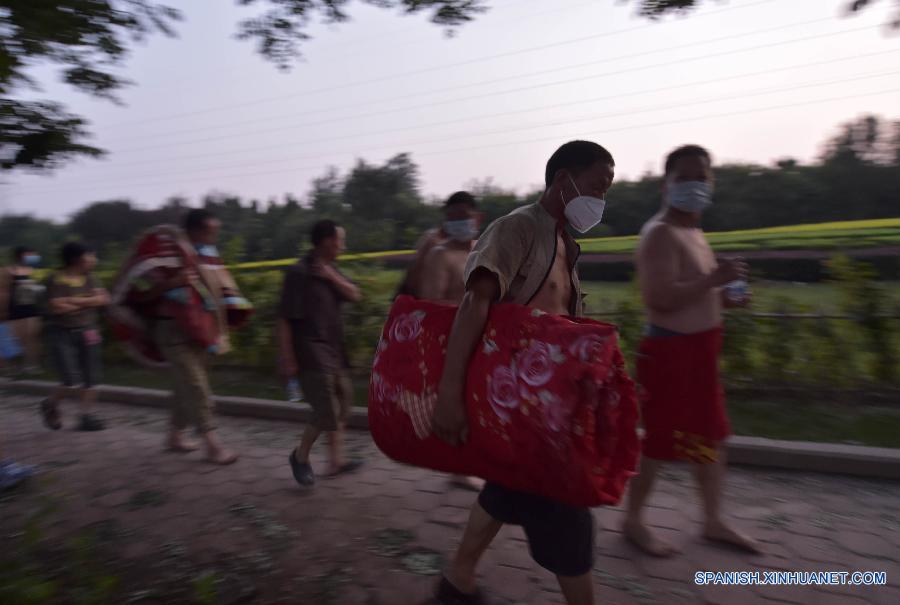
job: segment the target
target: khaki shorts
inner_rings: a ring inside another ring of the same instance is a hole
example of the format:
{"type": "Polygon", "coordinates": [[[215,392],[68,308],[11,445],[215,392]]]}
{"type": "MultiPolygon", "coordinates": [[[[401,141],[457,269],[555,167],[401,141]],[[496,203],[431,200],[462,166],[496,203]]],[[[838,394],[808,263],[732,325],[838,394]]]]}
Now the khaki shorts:
{"type": "Polygon", "coordinates": [[[298,378],[305,398],[312,408],[313,414],[310,424],[323,431],[334,431],[346,420],[353,402],[353,388],[351,379],[345,371],[329,372],[300,371],[298,378]]]}

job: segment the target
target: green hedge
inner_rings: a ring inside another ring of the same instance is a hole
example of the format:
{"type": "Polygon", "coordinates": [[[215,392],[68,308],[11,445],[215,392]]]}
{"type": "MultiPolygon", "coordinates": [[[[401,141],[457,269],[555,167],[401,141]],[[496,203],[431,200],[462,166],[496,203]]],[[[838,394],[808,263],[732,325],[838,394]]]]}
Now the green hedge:
{"type": "MultiPolygon", "coordinates": [[[[817,266],[815,270],[839,285],[838,310],[850,319],[807,318],[799,319],[756,317],[745,311],[727,314],[723,369],[730,382],[749,385],[798,385],[828,388],[851,388],[875,385],[898,385],[900,366],[900,320],[881,316],[900,314],[870,265],[841,257],[817,266]]],[[[218,364],[274,371],[277,351],[273,336],[283,271],[270,270],[238,273],[236,277],[243,292],[255,305],[257,311],[247,326],[233,334],[234,352],[218,360],[218,364]]],[[[347,306],[345,324],[348,347],[353,364],[362,371],[369,367],[400,273],[383,270],[383,266],[360,262],[343,266],[364,291],[364,302],[347,306]]],[[[631,361],[642,330],[643,312],[636,288],[612,306],[613,313],[602,318],[618,325],[625,355],[631,361]]],[[[787,313],[814,313],[818,310],[786,299],[777,301],[764,310],[787,313]]],[[[105,350],[109,361],[121,361],[121,350],[112,345],[105,350]]]]}

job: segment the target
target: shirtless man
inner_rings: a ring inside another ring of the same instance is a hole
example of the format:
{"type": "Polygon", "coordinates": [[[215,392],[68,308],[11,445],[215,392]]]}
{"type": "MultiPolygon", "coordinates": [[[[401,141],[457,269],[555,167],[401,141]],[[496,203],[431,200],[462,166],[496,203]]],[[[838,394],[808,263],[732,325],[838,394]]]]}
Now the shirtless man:
{"type": "MultiPolygon", "coordinates": [[[[465,293],[464,270],[478,232],[480,219],[477,209],[475,198],[467,192],[457,192],[452,195],[445,204],[445,220],[442,226],[442,232],[447,234],[447,239],[431,248],[427,253],[422,264],[419,279],[419,298],[436,301],[457,305],[461,302],[465,293]]],[[[478,491],[483,488],[484,483],[480,478],[454,475],[451,483],[463,488],[478,491]]]]}
{"type": "MultiPolygon", "coordinates": [[[[492,223],[476,244],[464,271],[465,292],[448,341],[447,361],[439,386],[433,426],[438,437],[455,446],[465,441],[468,435],[464,390],[469,362],[485,328],[491,305],[501,301],[527,305],[551,314],[574,316],[582,314],[582,297],[575,265],[580,249],[566,230],[567,223],[583,234],[601,220],[605,195],[614,177],[614,160],[607,150],[592,142],[574,141],[561,146],[549,159],[545,173],[546,190],[539,202],[518,209],[492,223]]],[[[594,544],[593,520],[590,509],[573,507],[553,500],[487,483],[472,509],[461,544],[438,589],[437,602],[444,604],[475,604],[485,602],[475,585],[475,571],[479,560],[504,523],[523,525],[534,561],[556,575],[569,605],[590,605],[595,604],[592,575],[594,544]]]]}
{"type": "MultiPolygon", "coordinates": [[[[447,230],[458,229],[462,227],[460,215],[465,219],[467,214],[471,214],[473,218],[480,222],[482,216],[475,211],[475,197],[467,191],[458,191],[444,201],[444,221],[440,227],[436,227],[425,232],[416,244],[416,254],[396,294],[406,294],[420,298],[424,298],[422,291],[427,273],[425,271],[425,260],[433,249],[453,241],[453,234],[447,230]],[[469,213],[460,209],[470,209],[469,213]]],[[[462,298],[461,291],[458,298],[462,298]]]]}
{"type": "Polygon", "coordinates": [[[747,278],[747,264],[737,260],[717,260],[700,226],[702,212],[711,202],[714,181],[709,153],[700,146],[690,145],[676,149],[666,158],[662,210],[644,225],[637,254],[637,272],[649,322],[638,355],[637,379],[643,388],[642,415],[645,432],[640,474],[631,480],[624,531],[627,538],[650,555],[671,556],[677,548],[655,537],[643,522],[642,511],[663,461],[682,460],[693,461],[702,497],[705,515],[704,538],[729,543],[753,552],[760,552],[757,542],[729,526],[721,517],[720,507],[726,460],[721,442],[731,433],[718,376],[718,356],[721,345],[722,306],[744,306],[749,301],[729,299],[722,287],[733,281],[747,278]]]}

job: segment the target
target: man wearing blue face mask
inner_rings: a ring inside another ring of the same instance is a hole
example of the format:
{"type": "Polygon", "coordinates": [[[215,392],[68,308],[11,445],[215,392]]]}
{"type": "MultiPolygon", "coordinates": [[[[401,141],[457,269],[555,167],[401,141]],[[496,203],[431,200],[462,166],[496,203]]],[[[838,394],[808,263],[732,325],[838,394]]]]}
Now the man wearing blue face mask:
{"type": "MultiPolygon", "coordinates": [[[[444,242],[433,246],[426,255],[421,267],[419,298],[458,305],[466,292],[463,276],[467,260],[479,231],[481,215],[477,212],[476,199],[466,191],[453,193],[445,204],[445,220],[441,229],[446,236],[444,242]]],[[[484,483],[480,478],[457,475],[452,477],[452,483],[465,489],[480,491],[484,483]]]]}
{"type": "Polygon", "coordinates": [[[463,275],[467,259],[479,231],[480,219],[475,198],[466,192],[458,192],[452,195],[445,205],[445,220],[441,227],[446,239],[441,243],[434,245],[427,253],[423,261],[418,296],[424,299],[459,304],[465,292],[463,275]]]}
{"type": "Polygon", "coordinates": [[[13,251],[13,264],[0,272],[0,321],[7,321],[11,334],[21,343],[23,351],[23,370],[27,373],[39,373],[41,321],[40,305],[45,288],[34,279],[34,270],[40,266],[41,256],[34,250],[25,246],[18,246],[13,251]]]}
{"type": "Polygon", "coordinates": [[[701,147],[689,144],[673,151],[666,160],[662,210],[643,226],[637,257],[637,270],[648,321],[637,362],[637,378],[642,387],[642,420],[645,431],[640,475],[631,481],[624,529],[626,537],[647,553],[666,557],[676,552],[675,547],[655,537],[644,524],[642,512],[659,469],[665,461],[681,460],[694,463],[704,506],[704,538],[726,543],[759,553],[758,543],[725,523],[720,510],[725,464],[722,443],[731,433],[718,371],[718,359],[722,341],[722,307],[747,305],[746,297],[734,301],[723,287],[730,282],[747,279],[747,265],[740,260],[717,260],[700,226],[702,213],[711,205],[714,181],[709,153],[701,147]]]}
{"type": "MultiPolygon", "coordinates": [[[[575,266],[580,249],[566,228],[570,225],[582,234],[600,222],[606,193],[614,178],[614,161],[608,150],[590,141],[571,141],[553,152],[545,168],[545,191],[538,202],[517,209],[493,222],[479,239],[468,260],[464,274],[465,291],[447,343],[446,363],[439,385],[432,426],[436,436],[455,446],[465,441],[469,432],[464,401],[468,365],[476,346],[481,342],[492,304],[509,301],[554,315],[581,316],[583,311],[581,291],[575,266]]],[[[497,484],[487,483],[472,509],[462,542],[438,589],[437,602],[444,604],[476,604],[485,602],[475,587],[476,565],[503,524],[522,525],[529,542],[530,552],[536,563],[556,575],[566,600],[571,605],[592,605],[595,601],[591,571],[594,557],[594,535],[593,520],[590,509],[573,507],[551,499],[509,489],[497,484]]]]}
{"type": "Polygon", "coordinates": [[[444,220],[440,226],[426,231],[416,244],[416,254],[408,269],[406,274],[398,289],[396,295],[410,295],[418,298],[422,297],[423,282],[425,274],[424,268],[425,260],[432,249],[464,236],[468,227],[468,219],[473,218],[480,223],[480,217],[476,211],[476,202],[474,196],[466,191],[459,191],[452,194],[443,205],[444,220]]]}

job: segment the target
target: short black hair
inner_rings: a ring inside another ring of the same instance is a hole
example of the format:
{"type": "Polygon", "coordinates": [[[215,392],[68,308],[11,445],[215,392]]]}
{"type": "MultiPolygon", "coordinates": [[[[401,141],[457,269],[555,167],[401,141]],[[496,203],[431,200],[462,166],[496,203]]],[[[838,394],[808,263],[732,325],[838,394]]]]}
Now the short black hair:
{"type": "Polygon", "coordinates": [[[207,221],[217,218],[212,211],[205,208],[198,208],[196,209],[192,209],[186,213],[183,223],[184,229],[189,233],[198,231],[203,229],[207,221]]]}
{"type": "Polygon", "coordinates": [[[680,159],[690,157],[698,157],[706,159],[709,164],[711,164],[711,156],[709,152],[701,146],[693,144],[689,144],[680,147],[671,152],[666,158],[664,166],[664,176],[667,176],[673,172],[676,164],[680,159]]]}
{"type": "Polygon", "coordinates": [[[32,248],[25,246],[16,246],[12,251],[12,258],[15,263],[21,261],[27,252],[32,252],[33,250],[32,248]]]}
{"type": "Polygon", "coordinates": [[[465,204],[470,206],[473,209],[477,208],[477,202],[475,197],[470,193],[466,191],[457,191],[450,196],[444,203],[444,208],[448,208],[452,206],[465,204]]]}
{"type": "Polygon", "coordinates": [[[336,237],[337,233],[338,225],[334,220],[324,219],[316,222],[312,227],[310,233],[311,244],[315,247],[317,247],[326,240],[336,237]]]}
{"type": "Polygon", "coordinates": [[[557,172],[562,169],[568,170],[574,174],[583,171],[601,160],[611,166],[615,166],[614,160],[610,152],[598,144],[589,141],[575,140],[564,144],[555,151],[547,162],[545,174],[545,185],[549,188],[557,172]]]}
{"type": "Polygon", "coordinates": [[[80,242],[67,242],[62,248],[60,254],[63,265],[66,268],[73,266],[75,264],[85,255],[93,252],[94,250],[89,246],[80,242]]]}

